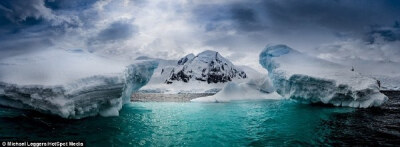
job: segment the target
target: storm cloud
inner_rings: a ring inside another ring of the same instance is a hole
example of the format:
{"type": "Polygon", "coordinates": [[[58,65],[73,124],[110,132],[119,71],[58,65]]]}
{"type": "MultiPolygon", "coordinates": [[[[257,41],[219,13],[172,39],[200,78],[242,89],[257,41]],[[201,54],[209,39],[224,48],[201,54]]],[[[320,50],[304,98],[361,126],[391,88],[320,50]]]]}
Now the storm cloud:
{"type": "Polygon", "coordinates": [[[94,42],[100,42],[117,41],[130,38],[131,37],[136,33],[137,33],[137,27],[133,25],[123,21],[117,21],[119,22],[114,22],[109,26],[105,29],[100,31],[98,35],[91,40],[94,42]]]}
{"type": "Polygon", "coordinates": [[[395,64],[399,62],[399,40],[400,2],[395,0],[305,0],[301,1],[293,0],[258,0],[254,1],[240,0],[219,0],[215,1],[189,0],[176,1],[168,0],[156,0],[152,1],[140,0],[38,0],[2,0],[0,4],[0,59],[45,49],[61,49],[65,50],[80,48],[104,56],[132,59],[139,56],[147,56],[156,58],[175,59],[190,53],[198,53],[207,49],[215,50],[226,56],[235,63],[240,63],[261,69],[254,57],[268,44],[286,44],[308,54],[343,64],[357,64],[367,62],[395,64]]]}

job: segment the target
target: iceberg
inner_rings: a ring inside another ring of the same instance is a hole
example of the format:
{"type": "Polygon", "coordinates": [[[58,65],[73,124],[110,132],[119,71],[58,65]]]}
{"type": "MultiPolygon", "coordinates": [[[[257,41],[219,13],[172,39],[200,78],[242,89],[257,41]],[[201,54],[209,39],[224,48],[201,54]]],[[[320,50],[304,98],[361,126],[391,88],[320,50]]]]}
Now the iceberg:
{"type": "Polygon", "coordinates": [[[268,74],[277,93],[286,98],[290,98],[305,103],[318,103],[331,104],[335,106],[343,106],[363,108],[382,105],[388,99],[384,94],[380,93],[378,81],[372,78],[365,76],[342,65],[334,63],[318,58],[307,55],[293,49],[285,45],[275,45],[271,46],[267,46],[259,55],[259,62],[264,68],[268,70],[269,74],[268,74]]]}
{"type": "Polygon", "coordinates": [[[1,82],[0,85],[0,105],[21,109],[27,109],[57,115],[66,118],[78,119],[90,116],[94,116],[99,114],[103,116],[117,116],[123,104],[129,102],[131,94],[136,91],[147,83],[151,77],[152,71],[156,68],[157,62],[143,62],[128,66],[124,74],[90,76],[92,77],[85,78],[63,85],[50,86],[36,85],[20,85],[1,82]]]}
{"type": "MultiPolygon", "coordinates": [[[[23,62],[12,62],[6,66],[1,66],[2,72],[1,77],[11,77],[9,78],[1,78],[0,87],[0,105],[14,108],[32,110],[49,114],[57,115],[63,118],[76,119],[97,115],[106,116],[117,116],[122,106],[130,100],[130,95],[146,84],[150,79],[159,62],[154,61],[139,61],[124,68],[116,67],[120,64],[109,64],[113,62],[88,54],[84,55],[59,51],[51,51],[41,55],[56,55],[64,57],[65,60],[78,62],[81,61],[81,64],[70,66],[64,62],[57,63],[59,68],[51,67],[46,69],[46,65],[52,65],[47,61],[58,61],[51,58],[55,56],[40,56],[40,58],[36,55],[25,59],[33,59],[34,62],[29,63],[23,62]],[[29,78],[29,75],[35,72],[42,74],[47,78],[57,77],[66,79],[46,80],[37,80],[29,78]],[[44,70],[31,71],[28,65],[43,69],[44,70]],[[11,74],[17,69],[24,72],[17,76],[11,74]],[[94,67],[89,67],[94,65],[101,66],[110,67],[102,69],[94,67]],[[52,74],[58,70],[63,70],[64,73],[56,72],[57,74],[52,74]],[[68,73],[68,69],[61,69],[62,68],[71,67],[68,73]],[[98,72],[93,74],[93,70],[98,72]]],[[[16,61],[21,57],[6,60],[2,60],[2,62],[16,61]]]]}

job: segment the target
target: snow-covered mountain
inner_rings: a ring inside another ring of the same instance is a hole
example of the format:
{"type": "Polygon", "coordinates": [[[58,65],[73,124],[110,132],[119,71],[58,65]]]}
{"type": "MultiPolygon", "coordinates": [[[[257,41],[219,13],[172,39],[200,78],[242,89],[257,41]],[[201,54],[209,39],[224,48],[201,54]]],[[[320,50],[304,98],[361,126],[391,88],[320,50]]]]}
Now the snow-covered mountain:
{"type": "Polygon", "coordinates": [[[194,54],[189,54],[178,60],[166,60],[158,59],[159,65],[148,84],[141,89],[140,92],[159,93],[210,93],[208,92],[215,93],[221,89],[230,81],[237,81],[248,80],[249,76],[255,75],[254,71],[248,70],[244,70],[243,67],[236,66],[231,62],[222,56],[217,52],[209,50],[202,52],[195,56],[194,54]]]}
{"type": "Polygon", "coordinates": [[[202,81],[209,83],[223,83],[231,81],[234,79],[243,79],[247,78],[246,73],[242,70],[237,68],[228,60],[221,56],[218,52],[208,50],[200,53],[196,56],[192,54],[187,55],[179,60],[177,63],[178,64],[169,71],[165,70],[167,69],[162,70],[162,74],[166,74],[167,76],[165,83],[170,84],[177,81],[188,82],[194,80],[202,81]]]}

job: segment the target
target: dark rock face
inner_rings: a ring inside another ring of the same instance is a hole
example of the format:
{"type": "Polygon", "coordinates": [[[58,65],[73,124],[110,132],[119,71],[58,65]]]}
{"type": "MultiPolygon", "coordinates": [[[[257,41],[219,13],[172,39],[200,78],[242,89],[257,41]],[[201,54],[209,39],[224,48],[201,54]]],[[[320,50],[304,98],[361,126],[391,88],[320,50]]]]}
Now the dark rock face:
{"type": "Polygon", "coordinates": [[[191,80],[195,80],[210,83],[222,83],[231,81],[236,78],[237,79],[244,79],[248,77],[245,72],[241,70],[236,68],[230,61],[222,57],[218,52],[212,51],[205,51],[195,56],[192,53],[184,57],[178,61],[177,66],[173,68],[169,74],[168,78],[166,79],[165,83],[170,84],[175,81],[179,81],[188,82],[191,80]]]}

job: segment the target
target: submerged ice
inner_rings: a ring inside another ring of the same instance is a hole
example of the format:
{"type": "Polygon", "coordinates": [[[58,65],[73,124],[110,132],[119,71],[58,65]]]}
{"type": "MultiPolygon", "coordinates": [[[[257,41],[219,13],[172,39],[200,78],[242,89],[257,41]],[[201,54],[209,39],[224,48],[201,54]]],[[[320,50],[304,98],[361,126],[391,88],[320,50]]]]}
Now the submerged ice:
{"type": "MultiPolygon", "coordinates": [[[[72,118],[77,119],[94,115],[111,116],[118,115],[119,111],[124,103],[128,102],[131,94],[146,84],[151,77],[158,63],[154,61],[140,61],[124,67],[120,64],[115,64],[108,60],[100,58],[90,54],[85,55],[60,51],[50,51],[51,55],[57,55],[68,61],[81,62],[74,66],[69,64],[64,66],[65,62],[58,61],[60,65],[59,68],[51,67],[45,67],[55,63],[45,63],[54,60],[52,56],[43,56],[50,53],[41,54],[43,58],[37,61],[36,56],[32,56],[35,62],[28,64],[15,62],[16,58],[1,61],[6,62],[14,61],[12,66],[9,65],[0,67],[3,71],[0,77],[7,77],[8,79],[1,78],[0,87],[0,105],[10,107],[21,109],[27,109],[60,116],[64,118],[72,118]],[[55,77],[64,78],[57,80],[35,80],[23,75],[30,75],[29,66],[33,65],[40,69],[47,69],[34,71],[42,74],[51,78],[55,77]],[[27,72],[15,75],[11,75],[16,69],[27,72]],[[59,69],[64,72],[55,72],[59,69]],[[51,72],[46,74],[42,71],[51,72]],[[73,69],[62,69],[69,67],[73,69]],[[97,70],[97,74],[92,72],[97,70]],[[26,78],[31,80],[23,80],[26,78]]],[[[33,59],[24,57],[27,59],[33,59]]]]}
{"type": "Polygon", "coordinates": [[[284,97],[294,99],[306,103],[319,103],[332,104],[336,106],[344,106],[364,108],[374,106],[379,106],[385,102],[388,98],[379,91],[379,84],[376,80],[360,74],[344,66],[330,62],[304,54],[284,45],[277,45],[273,46],[267,46],[262,52],[259,57],[259,61],[262,66],[268,70],[269,76],[276,91],[278,93],[284,97]]]}

